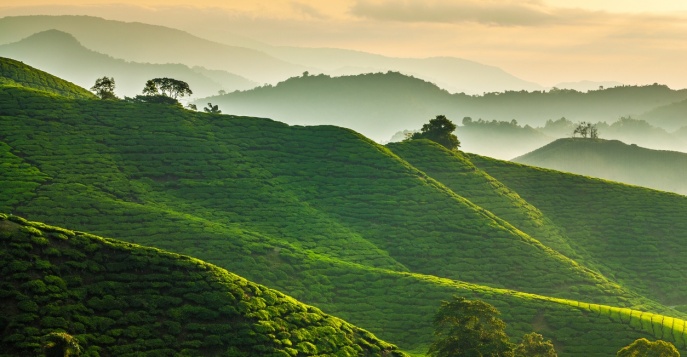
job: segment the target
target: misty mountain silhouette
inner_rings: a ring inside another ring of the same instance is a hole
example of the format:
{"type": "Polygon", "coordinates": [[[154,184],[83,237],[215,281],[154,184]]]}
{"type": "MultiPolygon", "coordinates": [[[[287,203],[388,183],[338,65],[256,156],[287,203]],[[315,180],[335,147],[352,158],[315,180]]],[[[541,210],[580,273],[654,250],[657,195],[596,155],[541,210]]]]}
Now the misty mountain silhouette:
{"type": "Polygon", "coordinates": [[[541,148],[512,160],[519,163],[605,179],[640,186],[687,195],[687,181],[685,181],[685,171],[687,167],[687,154],[679,152],[654,150],[643,148],[636,145],[629,145],[617,140],[569,138],[557,140],[541,148]]]}
{"type": "Polygon", "coordinates": [[[0,55],[20,60],[30,65],[42,68],[63,78],[68,78],[75,83],[89,89],[97,79],[103,76],[114,77],[116,84],[116,94],[131,96],[140,94],[146,80],[158,77],[170,77],[185,81],[189,84],[195,96],[204,96],[216,94],[220,90],[231,91],[250,88],[254,87],[255,83],[236,75],[222,71],[211,71],[198,67],[192,69],[182,64],[154,64],[130,62],[112,57],[86,48],[71,34],[53,29],[34,34],[17,42],[0,46],[0,55]]]}

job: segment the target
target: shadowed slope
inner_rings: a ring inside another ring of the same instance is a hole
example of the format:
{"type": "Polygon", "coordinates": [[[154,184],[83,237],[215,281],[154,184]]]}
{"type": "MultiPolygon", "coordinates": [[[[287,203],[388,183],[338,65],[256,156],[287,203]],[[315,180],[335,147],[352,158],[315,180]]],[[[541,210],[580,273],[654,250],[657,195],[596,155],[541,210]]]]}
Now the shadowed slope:
{"type": "Polygon", "coordinates": [[[77,337],[88,354],[97,353],[101,356],[117,356],[142,353],[161,355],[177,354],[202,356],[229,355],[312,355],[333,354],[350,356],[403,355],[393,346],[377,339],[370,333],[270,289],[250,282],[227,271],[195,259],[126,243],[26,221],[0,214],[0,270],[4,278],[0,289],[3,335],[0,355],[30,355],[39,351],[39,337],[54,331],[67,331],[77,337]]]}

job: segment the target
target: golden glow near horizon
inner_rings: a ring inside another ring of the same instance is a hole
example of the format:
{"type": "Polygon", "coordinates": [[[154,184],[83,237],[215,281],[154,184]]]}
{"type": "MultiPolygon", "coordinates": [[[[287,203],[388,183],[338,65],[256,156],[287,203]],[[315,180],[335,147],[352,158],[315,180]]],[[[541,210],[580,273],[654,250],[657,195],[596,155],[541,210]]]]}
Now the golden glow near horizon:
{"type": "Polygon", "coordinates": [[[564,81],[589,80],[612,80],[630,84],[665,83],[673,87],[687,88],[687,80],[683,68],[687,58],[687,1],[677,0],[566,0],[339,0],[199,1],[191,2],[179,0],[125,0],[53,1],[23,0],[21,7],[0,3],[0,16],[30,14],[86,14],[117,20],[137,21],[174,27],[217,41],[222,41],[228,33],[270,44],[312,47],[339,47],[401,57],[455,56],[499,67],[521,78],[549,85],[564,81]]]}

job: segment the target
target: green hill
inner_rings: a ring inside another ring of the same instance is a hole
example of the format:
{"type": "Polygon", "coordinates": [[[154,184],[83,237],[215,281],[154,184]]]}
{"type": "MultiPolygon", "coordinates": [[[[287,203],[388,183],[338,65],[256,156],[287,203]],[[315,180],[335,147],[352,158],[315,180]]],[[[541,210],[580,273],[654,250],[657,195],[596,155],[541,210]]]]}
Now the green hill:
{"type": "Polygon", "coordinates": [[[0,87],[11,86],[20,86],[40,90],[71,98],[81,98],[85,99],[92,98],[96,98],[93,94],[84,89],[50,74],[23,64],[22,62],[7,58],[0,57],[0,87]]]}
{"type": "Polygon", "coordinates": [[[470,155],[470,159],[475,165],[517,192],[525,200],[535,206],[555,224],[563,229],[567,236],[581,248],[576,252],[584,257],[577,261],[597,268],[606,276],[611,276],[622,285],[667,305],[676,306],[683,311],[687,310],[687,290],[681,282],[685,278],[681,276],[687,267],[684,243],[687,227],[687,222],[681,218],[687,210],[687,200],[685,196],[581,176],[470,155]]]}
{"type": "Polygon", "coordinates": [[[679,152],[651,150],[634,145],[628,145],[616,140],[599,140],[567,138],[558,140],[523,156],[513,159],[514,162],[590,176],[687,195],[687,184],[684,179],[684,169],[687,165],[687,154],[679,152]]]}
{"type": "Polygon", "coordinates": [[[235,356],[272,355],[403,356],[394,346],[376,339],[372,334],[275,291],[248,281],[227,271],[195,259],[154,249],[26,221],[17,217],[0,214],[0,270],[3,277],[0,289],[0,328],[3,332],[0,344],[0,356],[34,355],[39,351],[41,337],[51,332],[66,331],[77,338],[88,356],[179,355],[208,356],[228,355],[235,356]]]}
{"type": "MultiPolygon", "coordinates": [[[[408,351],[424,354],[431,335],[431,319],[441,300],[454,294],[487,300],[501,310],[513,337],[535,330],[554,340],[562,356],[607,356],[638,337],[664,337],[684,349],[683,321],[685,314],[669,307],[683,291],[662,284],[663,293],[654,295],[643,286],[652,281],[641,277],[626,287],[611,270],[601,271],[596,262],[552,215],[493,172],[477,170],[468,156],[455,157],[430,144],[409,146],[409,154],[383,147],[352,131],[331,126],[309,127],[290,126],[267,119],[198,113],[171,106],[114,101],[64,99],[14,87],[0,88],[0,126],[3,189],[0,210],[53,224],[193,256],[280,291],[343,318],[408,351]],[[410,158],[414,150],[419,157],[441,157],[450,167],[444,177],[410,158]],[[462,188],[462,181],[489,191],[462,188]],[[454,172],[465,178],[452,179],[454,172]]],[[[666,213],[661,223],[680,218],[685,211],[679,207],[666,213]]],[[[617,216],[612,217],[632,231],[639,221],[617,216]]],[[[681,256],[677,234],[671,257],[681,256]]],[[[684,269],[672,272],[671,278],[682,278],[684,269]]],[[[663,260],[657,270],[673,267],[663,260]]]]}

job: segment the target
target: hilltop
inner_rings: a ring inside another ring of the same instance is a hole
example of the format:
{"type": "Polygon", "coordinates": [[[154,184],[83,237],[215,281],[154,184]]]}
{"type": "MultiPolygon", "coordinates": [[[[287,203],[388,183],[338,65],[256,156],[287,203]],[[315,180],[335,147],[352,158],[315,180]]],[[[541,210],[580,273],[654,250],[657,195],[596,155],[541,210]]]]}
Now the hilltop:
{"type": "Polygon", "coordinates": [[[200,67],[191,68],[181,64],[156,64],[129,62],[87,49],[72,35],[58,30],[49,30],[34,34],[15,43],[0,45],[0,55],[23,61],[35,67],[43,68],[50,72],[63,78],[67,78],[88,89],[94,84],[96,79],[103,76],[114,77],[116,84],[116,93],[120,96],[134,96],[141,93],[146,81],[153,78],[169,77],[184,81],[188,83],[196,96],[207,96],[216,94],[220,90],[230,91],[255,87],[256,83],[224,71],[210,71],[200,67]]]}
{"type": "Polygon", "coordinates": [[[424,354],[431,336],[431,319],[440,302],[456,295],[487,300],[502,311],[510,337],[536,330],[555,342],[561,356],[607,356],[639,337],[665,338],[684,350],[685,286],[674,282],[687,278],[684,253],[686,197],[606,182],[604,199],[563,208],[549,205],[561,195],[599,182],[577,176],[542,171],[542,179],[569,183],[542,197],[525,196],[529,189],[510,182],[519,173],[503,176],[498,165],[513,165],[495,160],[493,167],[481,168],[482,158],[449,151],[427,141],[381,146],[352,130],[331,126],[301,127],[260,118],[200,113],[174,106],[123,101],[77,100],[12,86],[0,89],[1,124],[0,153],[3,162],[0,210],[43,222],[192,256],[284,293],[340,317],[411,353],[424,354]],[[627,197],[652,203],[650,223],[624,212],[607,211],[595,229],[607,235],[622,226],[622,236],[640,243],[636,252],[627,243],[622,258],[608,253],[594,235],[581,237],[567,217],[587,217],[589,205],[628,206],[627,197]]]}
{"type": "Polygon", "coordinates": [[[652,150],[633,145],[629,145],[617,140],[570,138],[558,140],[522,156],[516,158],[511,161],[529,165],[552,169],[590,176],[687,195],[687,185],[684,179],[684,169],[687,165],[687,154],[680,152],[652,150]]]}
{"type": "Polygon", "coordinates": [[[377,339],[370,333],[270,289],[193,258],[25,220],[18,217],[0,214],[0,270],[4,279],[0,288],[0,326],[4,334],[0,345],[1,355],[32,355],[40,352],[40,338],[50,332],[67,331],[78,339],[86,355],[117,356],[136,354],[215,356],[225,354],[238,355],[317,355],[328,354],[364,356],[382,355],[403,356],[394,346],[377,339]]]}

